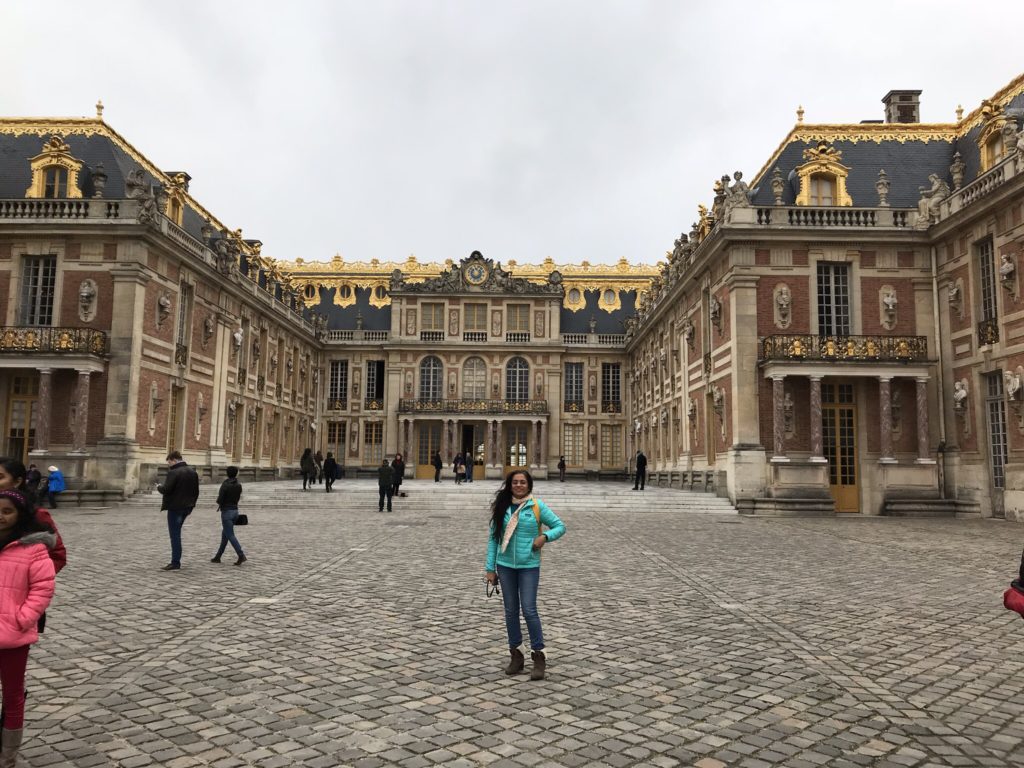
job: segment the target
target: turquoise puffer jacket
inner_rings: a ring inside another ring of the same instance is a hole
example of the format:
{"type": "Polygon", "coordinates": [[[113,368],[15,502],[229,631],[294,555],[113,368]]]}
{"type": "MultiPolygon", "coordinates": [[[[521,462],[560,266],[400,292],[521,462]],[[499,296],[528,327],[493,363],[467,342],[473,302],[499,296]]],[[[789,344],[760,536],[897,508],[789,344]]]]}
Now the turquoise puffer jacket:
{"type": "MultiPolygon", "coordinates": [[[[539,567],[541,563],[541,553],[533,549],[533,540],[542,532],[550,542],[559,538],[567,531],[564,524],[541,500],[533,499],[520,511],[518,524],[504,552],[500,552],[500,543],[494,539],[493,534],[489,535],[486,564],[486,571],[491,572],[496,570],[496,564],[511,568],[525,569],[539,567]],[[534,509],[535,503],[540,511],[540,525],[539,527],[534,509]],[[542,531],[542,526],[546,526],[548,530],[542,531]]],[[[506,512],[504,522],[506,527],[517,505],[511,505],[506,512]]]]}

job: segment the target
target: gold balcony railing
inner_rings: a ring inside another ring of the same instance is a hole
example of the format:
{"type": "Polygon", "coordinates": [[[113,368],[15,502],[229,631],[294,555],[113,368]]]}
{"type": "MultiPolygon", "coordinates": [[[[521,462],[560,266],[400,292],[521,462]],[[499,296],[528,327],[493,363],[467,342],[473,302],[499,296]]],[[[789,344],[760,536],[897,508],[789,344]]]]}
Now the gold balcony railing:
{"type": "Polygon", "coordinates": [[[85,354],[105,356],[109,353],[109,339],[106,332],[88,328],[44,327],[37,326],[0,326],[0,352],[17,352],[75,354],[85,354]]]}
{"type": "Polygon", "coordinates": [[[547,402],[543,400],[463,399],[400,399],[398,413],[440,413],[511,414],[521,413],[528,414],[548,414],[547,402]]]}
{"type": "Polygon", "coordinates": [[[906,362],[927,360],[928,354],[926,336],[851,336],[773,335],[760,338],[759,360],[763,361],[782,360],[814,360],[837,361],[889,361],[906,362]]]}

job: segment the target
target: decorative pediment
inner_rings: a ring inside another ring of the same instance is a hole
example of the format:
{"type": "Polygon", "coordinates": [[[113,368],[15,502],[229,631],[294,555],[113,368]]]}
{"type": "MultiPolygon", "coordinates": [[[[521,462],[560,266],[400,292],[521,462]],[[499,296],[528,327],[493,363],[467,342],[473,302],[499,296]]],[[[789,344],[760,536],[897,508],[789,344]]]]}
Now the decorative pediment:
{"type": "Polygon", "coordinates": [[[32,183],[26,191],[26,197],[31,198],[57,197],[66,198],[83,198],[77,178],[84,163],[70,154],[70,147],[61,136],[54,134],[43,145],[41,153],[30,160],[32,183]],[[51,187],[48,191],[48,182],[51,187]]]}
{"type": "Polygon", "coordinates": [[[544,283],[532,282],[524,277],[514,277],[498,263],[486,258],[478,250],[436,277],[408,283],[401,269],[395,269],[391,277],[391,291],[402,293],[476,293],[529,295],[562,295],[563,289],[561,272],[553,270],[544,283]]]}
{"type": "Polygon", "coordinates": [[[834,206],[852,206],[853,202],[846,188],[846,181],[850,169],[842,164],[842,152],[824,141],[819,141],[816,146],[804,150],[803,155],[804,163],[796,168],[799,179],[799,192],[796,199],[796,205],[805,206],[812,204],[812,177],[823,177],[834,183],[834,206]]]}

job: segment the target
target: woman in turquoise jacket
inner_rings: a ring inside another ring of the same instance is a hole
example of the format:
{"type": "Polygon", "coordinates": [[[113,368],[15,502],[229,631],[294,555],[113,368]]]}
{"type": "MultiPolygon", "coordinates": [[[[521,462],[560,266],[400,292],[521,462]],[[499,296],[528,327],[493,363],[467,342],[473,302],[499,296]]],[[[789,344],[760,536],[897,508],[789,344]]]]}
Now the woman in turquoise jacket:
{"type": "Polygon", "coordinates": [[[565,534],[565,524],[542,502],[532,497],[533,479],[528,471],[512,470],[493,501],[486,565],[486,579],[491,584],[500,583],[503,597],[505,618],[511,657],[505,673],[511,675],[523,671],[525,661],[521,646],[523,640],[520,619],[520,610],[527,625],[531,645],[533,666],[531,680],[544,679],[546,666],[545,645],[536,603],[540,574],[541,550],[545,544],[565,534]],[[542,526],[547,526],[548,530],[542,532],[542,526]]]}

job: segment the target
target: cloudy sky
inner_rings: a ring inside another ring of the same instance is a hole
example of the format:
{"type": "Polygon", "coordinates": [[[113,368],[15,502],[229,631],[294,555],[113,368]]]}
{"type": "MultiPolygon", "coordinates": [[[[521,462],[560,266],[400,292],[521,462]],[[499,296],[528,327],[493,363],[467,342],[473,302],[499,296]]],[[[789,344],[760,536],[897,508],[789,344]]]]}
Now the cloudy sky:
{"type": "Polygon", "coordinates": [[[264,242],[264,254],[283,259],[327,260],[337,253],[349,260],[458,259],[475,249],[498,260],[577,262],[656,262],[694,219],[697,203],[710,204],[714,179],[740,168],[750,180],[791,127],[800,103],[807,122],[854,122],[882,117],[881,97],[891,88],[922,88],[922,120],[952,121],[957,103],[970,110],[1024,69],[1020,47],[998,30],[1018,27],[1018,3],[988,2],[983,13],[952,0],[863,0],[855,4],[760,2],[671,2],[667,0],[361,1],[134,2],[5,2],[1,9],[0,110],[7,116],[92,116],[97,98],[103,98],[106,120],[161,168],[189,171],[194,195],[228,225],[264,242]]]}

